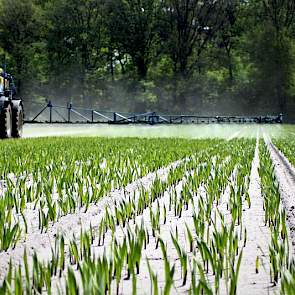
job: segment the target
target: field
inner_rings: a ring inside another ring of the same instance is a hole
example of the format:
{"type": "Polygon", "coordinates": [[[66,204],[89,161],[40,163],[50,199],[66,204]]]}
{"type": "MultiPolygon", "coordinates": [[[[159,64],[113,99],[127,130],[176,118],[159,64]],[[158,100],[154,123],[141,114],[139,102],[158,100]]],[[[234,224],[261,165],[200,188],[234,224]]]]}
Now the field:
{"type": "Polygon", "coordinates": [[[26,124],[24,130],[24,137],[28,137],[65,136],[81,136],[94,137],[98,136],[103,137],[124,137],[167,138],[175,137],[180,138],[198,139],[199,138],[217,138],[230,139],[236,137],[256,138],[258,132],[265,132],[270,135],[277,137],[283,134],[282,126],[278,125],[267,125],[262,127],[258,125],[237,124],[225,125],[222,124],[218,125],[205,124],[201,125],[179,125],[165,126],[157,125],[153,126],[143,125],[124,125],[120,126],[108,125],[67,125],[53,124],[55,125],[41,124],[26,124]]]}
{"type": "Polygon", "coordinates": [[[154,127],[137,126],[95,127],[87,126],[71,127],[34,125],[25,127],[25,139],[0,141],[1,158],[0,203],[0,294],[198,294],[295,294],[295,262],[293,258],[295,247],[295,126],[217,125],[154,127]]]}

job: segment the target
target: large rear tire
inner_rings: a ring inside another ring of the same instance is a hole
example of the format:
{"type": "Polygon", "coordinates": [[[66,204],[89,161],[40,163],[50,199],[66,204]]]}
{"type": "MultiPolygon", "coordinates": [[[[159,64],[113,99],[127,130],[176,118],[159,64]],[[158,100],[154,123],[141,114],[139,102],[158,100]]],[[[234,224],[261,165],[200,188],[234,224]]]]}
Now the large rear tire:
{"type": "Polygon", "coordinates": [[[17,138],[23,137],[22,136],[23,132],[24,116],[23,108],[21,104],[17,105],[19,106],[14,106],[12,110],[12,137],[17,138]]]}
{"type": "Polygon", "coordinates": [[[10,105],[6,105],[8,106],[2,108],[0,116],[0,138],[10,138],[12,135],[12,110],[10,105]]]}

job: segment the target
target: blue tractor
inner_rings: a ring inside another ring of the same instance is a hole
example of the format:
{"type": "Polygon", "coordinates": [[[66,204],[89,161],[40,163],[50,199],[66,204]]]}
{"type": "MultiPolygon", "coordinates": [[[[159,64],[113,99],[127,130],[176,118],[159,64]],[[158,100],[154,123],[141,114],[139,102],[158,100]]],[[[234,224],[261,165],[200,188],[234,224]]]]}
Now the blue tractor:
{"type": "Polygon", "coordinates": [[[23,132],[24,114],[23,104],[21,99],[17,97],[17,93],[13,78],[12,76],[2,69],[0,69],[0,138],[17,138],[21,137],[23,132]]]}

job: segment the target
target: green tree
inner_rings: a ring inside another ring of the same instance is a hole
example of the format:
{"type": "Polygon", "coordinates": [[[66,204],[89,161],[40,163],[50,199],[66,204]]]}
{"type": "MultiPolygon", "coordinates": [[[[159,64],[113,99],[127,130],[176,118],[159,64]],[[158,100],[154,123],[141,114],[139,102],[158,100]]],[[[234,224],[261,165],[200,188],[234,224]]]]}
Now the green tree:
{"type": "Polygon", "coordinates": [[[292,75],[294,64],[292,53],[292,46],[294,29],[295,9],[295,1],[282,0],[278,1],[274,0],[264,0],[263,3],[266,20],[272,27],[272,32],[269,32],[272,37],[273,41],[273,58],[274,74],[276,77],[274,86],[275,90],[275,96],[279,103],[279,108],[282,113],[286,114],[287,110],[287,106],[288,92],[292,78],[292,75]]]}
{"type": "Polygon", "coordinates": [[[281,1],[271,0],[263,0],[259,1],[254,1],[250,4],[253,14],[248,27],[252,26],[252,32],[248,37],[251,56],[253,65],[256,69],[253,75],[254,79],[253,86],[256,90],[256,99],[265,105],[271,105],[274,112],[280,111],[285,115],[288,111],[287,107],[290,96],[290,90],[293,78],[294,68],[294,29],[295,5],[294,1],[280,0],[281,1]],[[260,22],[253,22],[258,19],[260,22]]]}
{"type": "Polygon", "coordinates": [[[231,84],[234,81],[235,71],[234,51],[236,50],[239,44],[242,35],[245,28],[242,27],[241,19],[243,16],[243,10],[245,9],[245,5],[244,1],[240,0],[234,0],[232,1],[225,1],[221,7],[223,11],[223,20],[221,25],[216,35],[215,42],[220,53],[222,53],[217,55],[220,67],[224,66],[228,71],[228,77],[231,84]]]}
{"type": "Polygon", "coordinates": [[[189,75],[195,68],[200,60],[201,54],[205,50],[208,43],[214,36],[222,24],[223,18],[223,12],[220,8],[218,1],[211,0],[207,1],[191,0],[186,1],[178,0],[166,0],[166,7],[167,21],[170,31],[167,45],[167,49],[172,60],[175,73],[179,73],[185,76],[189,75]]]}
{"type": "Polygon", "coordinates": [[[120,62],[125,55],[130,56],[133,64],[135,66],[139,79],[145,79],[147,75],[149,66],[155,54],[156,49],[158,45],[158,35],[157,28],[158,16],[161,11],[161,1],[155,0],[140,0],[136,1],[130,0],[112,0],[108,2],[108,30],[113,50],[117,50],[118,57],[120,62]]]}
{"type": "Polygon", "coordinates": [[[0,45],[11,58],[11,62],[10,66],[14,68],[14,72],[17,79],[18,94],[23,95],[24,83],[31,80],[31,76],[27,74],[33,69],[29,69],[32,56],[35,52],[35,44],[40,41],[40,15],[37,8],[32,0],[2,0],[0,8],[0,45]]]}
{"type": "Polygon", "coordinates": [[[92,88],[88,80],[98,69],[104,66],[105,45],[105,31],[102,20],[102,11],[103,13],[102,1],[96,0],[53,0],[46,5],[46,13],[49,25],[47,36],[47,46],[50,64],[49,64],[51,80],[54,88],[65,96],[70,97],[78,97],[83,103],[88,96],[88,103],[90,103],[90,94],[88,90],[92,88]]]}

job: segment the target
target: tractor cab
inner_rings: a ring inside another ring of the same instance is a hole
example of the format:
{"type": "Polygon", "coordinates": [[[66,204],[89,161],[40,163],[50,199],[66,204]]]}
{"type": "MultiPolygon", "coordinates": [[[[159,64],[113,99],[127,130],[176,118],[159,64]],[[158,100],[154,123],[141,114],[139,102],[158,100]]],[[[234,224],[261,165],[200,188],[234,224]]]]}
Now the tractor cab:
{"type": "Polygon", "coordinates": [[[16,89],[13,78],[10,74],[4,73],[2,69],[0,67],[0,96],[3,96],[8,97],[11,99],[13,99],[15,97],[16,93],[16,89]]]}
{"type": "Polygon", "coordinates": [[[17,138],[22,136],[24,117],[23,107],[22,100],[16,97],[17,93],[13,78],[10,74],[6,73],[3,69],[0,68],[0,138],[10,138],[12,137],[17,138]]]}

